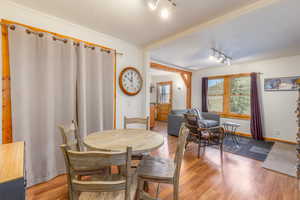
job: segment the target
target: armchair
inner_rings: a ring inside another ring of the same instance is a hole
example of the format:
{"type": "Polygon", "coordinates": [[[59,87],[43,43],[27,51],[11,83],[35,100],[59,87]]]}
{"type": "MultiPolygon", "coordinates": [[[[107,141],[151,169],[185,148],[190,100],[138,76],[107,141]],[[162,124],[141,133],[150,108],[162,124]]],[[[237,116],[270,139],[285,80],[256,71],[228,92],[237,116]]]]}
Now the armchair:
{"type": "Polygon", "coordinates": [[[198,158],[200,157],[200,153],[201,147],[211,146],[214,145],[218,145],[220,149],[221,158],[223,155],[223,147],[224,129],[222,126],[206,127],[199,120],[198,116],[194,114],[185,114],[184,113],[186,126],[189,130],[189,134],[186,145],[186,149],[190,142],[194,142],[198,144],[198,158]]]}

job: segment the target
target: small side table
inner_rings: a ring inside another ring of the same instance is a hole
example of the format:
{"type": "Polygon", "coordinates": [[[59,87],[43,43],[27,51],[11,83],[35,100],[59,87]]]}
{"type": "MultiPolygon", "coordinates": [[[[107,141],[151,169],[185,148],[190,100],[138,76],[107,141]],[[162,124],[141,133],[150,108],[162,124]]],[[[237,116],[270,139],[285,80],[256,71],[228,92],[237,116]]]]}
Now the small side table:
{"type": "Polygon", "coordinates": [[[225,134],[227,137],[230,133],[233,143],[237,145],[239,148],[239,137],[236,132],[237,128],[241,127],[240,126],[240,124],[231,122],[225,122],[224,121],[223,126],[225,130],[225,134]]]}

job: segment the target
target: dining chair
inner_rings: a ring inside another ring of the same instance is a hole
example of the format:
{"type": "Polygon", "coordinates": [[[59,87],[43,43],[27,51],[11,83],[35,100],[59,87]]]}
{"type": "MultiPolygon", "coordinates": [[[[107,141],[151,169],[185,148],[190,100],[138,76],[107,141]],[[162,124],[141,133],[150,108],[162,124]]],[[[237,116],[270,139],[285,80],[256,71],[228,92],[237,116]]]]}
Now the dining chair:
{"type": "MultiPolygon", "coordinates": [[[[149,117],[145,118],[127,118],[125,115],[124,120],[124,129],[128,129],[128,125],[131,124],[139,124],[144,125],[146,130],[149,130],[149,117]]],[[[149,155],[146,153],[140,153],[136,154],[133,154],[132,156],[132,160],[142,160],[143,157],[149,155]]]]}
{"type": "Polygon", "coordinates": [[[75,151],[83,151],[83,147],[81,138],[78,132],[78,128],[77,124],[75,120],[72,120],[72,123],[68,125],[62,125],[58,126],[60,130],[62,136],[63,144],[65,144],[69,146],[70,148],[71,149],[75,151]]]}
{"type": "MultiPolygon", "coordinates": [[[[63,125],[59,126],[60,131],[62,136],[63,142],[63,144],[67,145],[70,150],[81,152],[89,151],[91,149],[87,148],[85,149],[81,138],[78,132],[78,128],[77,124],[75,120],[72,120],[72,123],[68,125],[63,125]]],[[[111,172],[111,168],[109,167],[110,168],[105,167],[100,169],[100,168],[95,171],[90,171],[85,173],[86,176],[93,175],[95,174],[100,175],[108,172],[109,173],[111,172]]],[[[79,175],[78,177],[80,180],[83,176],[84,175],[79,175]]]]}
{"type": "Polygon", "coordinates": [[[156,194],[156,200],[158,197],[159,191],[159,187],[161,183],[168,184],[172,184],[174,189],[173,190],[173,200],[179,200],[179,183],[180,171],[183,157],[184,153],[186,140],[188,135],[188,131],[183,122],[179,132],[179,136],[175,156],[174,160],[166,159],[164,158],[147,156],[141,161],[140,165],[137,170],[138,182],[137,196],[137,200],[144,199],[155,199],[143,190],[145,182],[151,182],[158,183],[156,194]]]}
{"type": "Polygon", "coordinates": [[[134,173],[132,173],[131,164],[132,147],[127,147],[127,152],[104,152],[96,151],[80,152],[71,150],[65,143],[61,148],[65,159],[65,163],[67,171],[69,195],[69,199],[74,200],[82,199],[89,200],[132,200],[133,200],[135,188],[132,188],[134,182],[133,177],[134,173]],[[115,174],[109,173],[101,176],[97,175],[87,177],[83,180],[77,178],[92,171],[97,171],[102,168],[112,166],[123,166],[124,172],[115,174]]]}
{"type": "Polygon", "coordinates": [[[187,139],[186,148],[189,142],[193,142],[197,144],[198,144],[198,158],[200,158],[200,155],[201,147],[205,148],[207,146],[211,146],[215,145],[219,146],[221,158],[223,157],[223,142],[225,130],[222,126],[218,126],[209,128],[202,127],[202,125],[199,121],[198,116],[194,114],[186,113],[188,114],[184,114],[186,126],[189,130],[189,134],[187,139]]]}
{"type": "Polygon", "coordinates": [[[146,130],[149,130],[150,129],[149,122],[149,117],[145,118],[127,118],[125,115],[124,120],[124,129],[127,129],[129,124],[139,124],[144,125],[146,130]]]}

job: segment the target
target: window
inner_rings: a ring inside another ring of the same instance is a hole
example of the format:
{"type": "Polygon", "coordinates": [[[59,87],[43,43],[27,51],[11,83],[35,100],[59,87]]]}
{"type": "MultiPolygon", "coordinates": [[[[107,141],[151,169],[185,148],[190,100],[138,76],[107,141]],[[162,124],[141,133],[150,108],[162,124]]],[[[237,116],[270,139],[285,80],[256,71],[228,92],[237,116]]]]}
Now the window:
{"type": "Polygon", "coordinates": [[[241,114],[250,115],[250,79],[249,75],[244,77],[232,78],[230,82],[231,82],[230,87],[230,112],[233,113],[241,114]]]}
{"type": "Polygon", "coordinates": [[[169,82],[161,82],[163,83],[158,83],[158,91],[157,95],[158,103],[161,104],[170,104],[171,102],[171,84],[173,83],[169,82]]]}
{"type": "Polygon", "coordinates": [[[250,78],[249,74],[240,74],[238,75],[230,75],[214,77],[209,78],[208,83],[208,110],[211,112],[215,112],[220,113],[222,117],[230,117],[235,118],[250,119],[250,78]]]}
{"type": "Polygon", "coordinates": [[[208,81],[208,110],[210,111],[219,112],[223,112],[224,96],[224,79],[213,79],[208,81]]]}

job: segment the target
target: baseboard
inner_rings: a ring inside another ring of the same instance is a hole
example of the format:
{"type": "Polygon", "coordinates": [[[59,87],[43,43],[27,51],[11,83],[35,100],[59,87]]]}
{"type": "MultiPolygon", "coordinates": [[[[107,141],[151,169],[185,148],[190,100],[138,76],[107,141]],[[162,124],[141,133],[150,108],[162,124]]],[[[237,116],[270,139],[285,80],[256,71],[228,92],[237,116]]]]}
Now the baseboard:
{"type": "MultiPolygon", "coordinates": [[[[281,142],[291,144],[297,144],[296,142],[290,141],[285,140],[277,138],[264,137],[264,140],[268,141],[272,141],[276,142],[274,141],[281,142]]],[[[248,137],[252,137],[251,134],[242,132],[237,132],[235,133],[241,136],[248,137]]]]}

